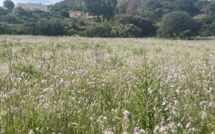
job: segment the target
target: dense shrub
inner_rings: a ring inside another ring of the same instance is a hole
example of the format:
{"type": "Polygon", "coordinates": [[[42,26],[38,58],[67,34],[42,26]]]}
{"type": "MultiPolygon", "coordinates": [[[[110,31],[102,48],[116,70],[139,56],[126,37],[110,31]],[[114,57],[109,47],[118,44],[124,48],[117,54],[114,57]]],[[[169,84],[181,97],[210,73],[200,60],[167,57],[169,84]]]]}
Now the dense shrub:
{"type": "Polygon", "coordinates": [[[106,22],[102,23],[98,23],[93,25],[89,27],[87,27],[86,31],[82,34],[81,35],[89,37],[141,37],[141,29],[137,27],[133,24],[120,24],[118,25],[116,24],[112,26],[110,22],[106,22]]]}
{"type": "Polygon", "coordinates": [[[45,20],[43,21],[38,21],[35,26],[35,34],[46,35],[63,35],[65,34],[64,27],[60,20],[48,20],[50,21],[45,20]]]}
{"type": "Polygon", "coordinates": [[[207,36],[214,36],[215,34],[215,29],[214,31],[215,26],[215,22],[212,16],[208,15],[206,15],[196,21],[198,22],[200,28],[199,35],[202,36],[206,37],[207,36]]]}
{"type": "Polygon", "coordinates": [[[119,24],[124,24],[124,25],[128,24],[132,24],[141,30],[141,36],[151,36],[155,35],[156,31],[156,29],[154,25],[153,26],[152,22],[148,21],[141,17],[135,16],[128,16],[122,15],[124,16],[116,16],[117,22],[119,24]]]}
{"type": "Polygon", "coordinates": [[[30,10],[26,10],[20,7],[18,7],[13,10],[13,14],[18,17],[22,17],[21,18],[25,16],[26,17],[31,18],[32,16],[32,12],[30,10]]]}
{"type": "Polygon", "coordinates": [[[209,36],[215,36],[215,20],[213,23],[209,24],[204,23],[201,28],[200,33],[201,36],[206,36],[204,37],[209,36]]]}
{"type": "Polygon", "coordinates": [[[87,27],[86,31],[83,33],[83,36],[92,37],[110,37],[111,35],[111,25],[109,23],[103,22],[105,23],[98,24],[94,26],[87,27]]]}
{"type": "Polygon", "coordinates": [[[125,24],[127,25],[120,24],[120,25],[113,27],[111,31],[111,35],[114,37],[139,37],[141,36],[141,32],[140,28],[139,28],[132,24],[125,24]]]}
{"type": "Polygon", "coordinates": [[[6,29],[5,25],[1,24],[0,25],[0,34],[6,34],[6,29]]]}
{"type": "Polygon", "coordinates": [[[215,2],[214,1],[210,3],[207,7],[208,13],[209,11],[210,16],[215,17],[215,2]]]}
{"type": "Polygon", "coordinates": [[[23,23],[22,20],[21,20],[17,17],[14,15],[10,13],[11,14],[7,14],[4,18],[4,21],[11,24],[19,24],[23,23]]]}
{"type": "Polygon", "coordinates": [[[8,10],[1,7],[0,8],[0,15],[2,16],[8,14],[10,12],[8,10]]]}
{"type": "Polygon", "coordinates": [[[165,15],[164,16],[161,22],[160,28],[159,28],[157,32],[158,36],[163,37],[171,38],[172,37],[187,37],[192,36],[197,34],[198,28],[197,23],[185,12],[172,12],[165,15]]]}

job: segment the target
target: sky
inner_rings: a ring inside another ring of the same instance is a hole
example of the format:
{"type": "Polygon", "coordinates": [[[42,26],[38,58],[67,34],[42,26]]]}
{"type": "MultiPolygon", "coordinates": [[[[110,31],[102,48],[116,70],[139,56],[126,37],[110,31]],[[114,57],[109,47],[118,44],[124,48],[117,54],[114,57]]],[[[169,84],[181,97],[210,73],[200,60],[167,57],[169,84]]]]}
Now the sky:
{"type": "MultiPolygon", "coordinates": [[[[48,5],[56,3],[61,1],[63,0],[11,0],[15,3],[40,3],[44,5],[48,5]]],[[[3,1],[5,0],[0,0],[0,6],[4,5],[3,4],[3,1]]]]}

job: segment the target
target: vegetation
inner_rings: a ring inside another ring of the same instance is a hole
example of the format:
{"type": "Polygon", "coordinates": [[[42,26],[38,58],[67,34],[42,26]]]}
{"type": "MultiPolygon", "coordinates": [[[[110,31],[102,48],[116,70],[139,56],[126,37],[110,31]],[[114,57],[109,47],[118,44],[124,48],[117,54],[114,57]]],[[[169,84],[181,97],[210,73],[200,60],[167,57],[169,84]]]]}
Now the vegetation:
{"type": "Polygon", "coordinates": [[[140,9],[139,9],[141,5],[141,0],[130,0],[127,6],[126,10],[126,14],[131,15],[138,14],[138,13],[140,9]]]}
{"type": "Polygon", "coordinates": [[[197,30],[198,32],[198,27],[196,22],[185,12],[172,12],[167,14],[162,18],[161,25],[159,29],[158,30],[158,35],[161,37],[169,37],[167,38],[174,37],[179,37],[181,38],[186,37],[193,36],[194,32],[195,34],[197,30]]]}
{"type": "Polygon", "coordinates": [[[61,35],[76,35],[94,37],[142,37],[155,36],[171,38],[180,37],[182,33],[183,38],[191,36],[214,36],[213,28],[214,16],[215,2],[206,0],[164,0],[160,1],[156,0],[84,0],[64,0],[58,3],[49,6],[49,12],[37,11],[31,11],[27,9],[23,9],[20,7],[14,7],[12,0],[4,0],[4,7],[0,7],[0,29],[4,29],[0,33],[3,34],[15,34],[50,35],[54,36],[61,35]],[[166,17],[177,12],[180,13],[184,12],[182,16],[189,18],[190,21],[186,21],[187,26],[175,25],[171,24],[171,31],[164,31],[165,27],[163,24],[165,19],[166,19],[165,23],[177,23],[177,17],[167,20],[166,17]],[[69,18],[69,10],[73,10],[85,12],[89,12],[98,17],[95,19],[69,18]],[[207,18],[212,18],[212,21],[209,23],[207,18]],[[189,31],[189,34],[184,34],[184,31],[189,31]],[[98,32],[101,28],[103,32],[98,32]],[[123,32],[127,32],[129,33],[119,34],[123,32]],[[122,31],[116,32],[117,29],[122,31]],[[44,22],[44,26],[40,24],[44,22]],[[193,25],[196,27],[188,27],[193,25]],[[40,28],[35,28],[36,25],[40,28]]]}
{"type": "Polygon", "coordinates": [[[214,77],[215,71],[215,65],[214,55],[215,49],[213,40],[201,41],[182,41],[164,40],[154,38],[140,39],[109,39],[70,37],[55,37],[27,36],[1,36],[0,39],[0,105],[0,133],[63,133],[84,134],[131,133],[193,133],[197,134],[208,133],[214,133],[215,123],[215,112],[214,97],[215,81],[214,77]]]}
{"type": "Polygon", "coordinates": [[[114,14],[116,8],[117,2],[117,0],[92,0],[94,1],[90,0],[84,0],[84,1],[89,12],[93,13],[97,16],[102,15],[103,17],[103,19],[110,19],[114,14]]]}
{"type": "Polygon", "coordinates": [[[12,10],[15,6],[14,3],[10,0],[7,0],[3,2],[5,8],[10,9],[8,10],[12,10]]]}

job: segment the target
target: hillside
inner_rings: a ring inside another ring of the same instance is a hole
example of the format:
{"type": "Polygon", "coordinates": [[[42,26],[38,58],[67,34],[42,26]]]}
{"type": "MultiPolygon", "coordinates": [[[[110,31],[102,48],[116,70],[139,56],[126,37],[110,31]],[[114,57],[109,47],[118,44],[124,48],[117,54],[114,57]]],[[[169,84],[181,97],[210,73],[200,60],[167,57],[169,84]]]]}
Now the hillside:
{"type": "MultiPolygon", "coordinates": [[[[215,36],[214,26],[215,27],[215,1],[199,0],[164,0],[160,1],[156,0],[93,0],[95,1],[87,0],[65,0],[48,7],[49,12],[27,10],[20,7],[10,8],[10,5],[4,5],[4,7],[0,7],[0,34],[21,34],[44,35],[76,35],[94,37],[142,37],[155,36],[171,38],[173,37],[186,38],[192,36],[215,36]],[[88,12],[96,16],[103,16],[92,20],[80,18],[69,18],[69,10],[76,11],[88,12]],[[164,19],[169,17],[170,19],[164,19]]],[[[5,0],[9,2],[13,1],[5,0]]]]}

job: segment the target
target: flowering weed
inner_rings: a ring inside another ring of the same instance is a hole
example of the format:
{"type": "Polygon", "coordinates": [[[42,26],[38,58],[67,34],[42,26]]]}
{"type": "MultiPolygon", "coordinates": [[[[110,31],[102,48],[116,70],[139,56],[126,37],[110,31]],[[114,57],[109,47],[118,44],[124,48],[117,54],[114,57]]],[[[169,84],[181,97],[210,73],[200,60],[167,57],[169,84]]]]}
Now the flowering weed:
{"type": "Polygon", "coordinates": [[[213,40],[203,41],[176,41],[150,38],[148,39],[103,39],[97,38],[63,37],[5,36],[0,36],[0,133],[60,133],[89,134],[97,133],[106,134],[119,134],[126,133],[130,134],[153,133],[214,133],[215,123],[215,108],[214,104],[215,86],[215,45],[213,40]]]}

